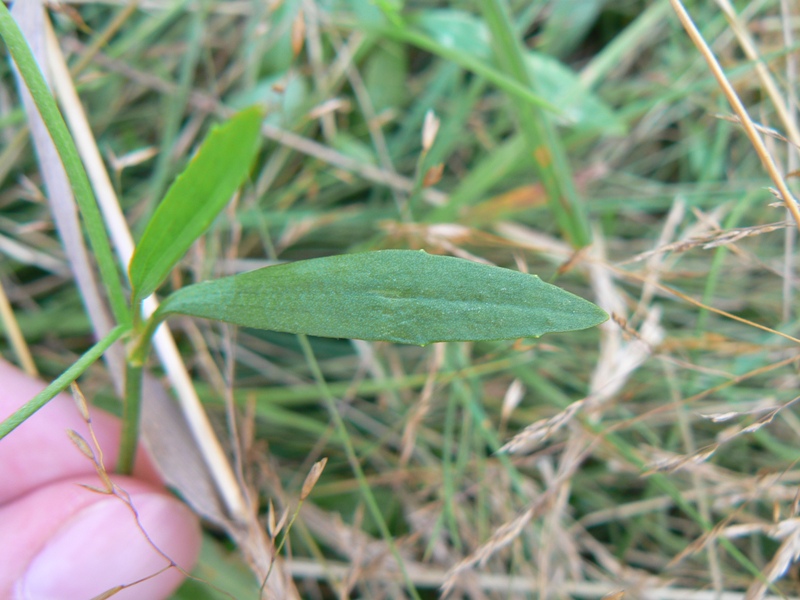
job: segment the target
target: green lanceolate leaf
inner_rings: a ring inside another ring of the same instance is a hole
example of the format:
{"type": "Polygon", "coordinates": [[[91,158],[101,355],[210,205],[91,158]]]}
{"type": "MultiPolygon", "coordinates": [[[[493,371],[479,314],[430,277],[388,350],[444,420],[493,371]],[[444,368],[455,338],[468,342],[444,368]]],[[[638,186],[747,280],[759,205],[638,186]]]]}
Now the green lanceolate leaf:
{"type": "Polygon", "coordinates": [[[175,180],[155,212],[136,248],[129,267],[130,279],[136,301],[152,294],[193,243],[211,224],[247,176],[259,145],[259,132],[263,115],[259,108],[250,108],[239,113],[224,124],[213,129],[181,175],[175,180]]]}
{"type": "Polygon", "coordinates": [[[329,337],[387,341],[424,345],[432,342],[493,340],[537,337],[545,333],[584,329],[599,324],[608,318],[603,310],[591,303],[545,282],[536,276],[459,259],[406,250],[386,250],[293,262],[185,287],[164,300],[155,318],[162,319],[173,313],[202,317],[254,328],[329,337]]]}

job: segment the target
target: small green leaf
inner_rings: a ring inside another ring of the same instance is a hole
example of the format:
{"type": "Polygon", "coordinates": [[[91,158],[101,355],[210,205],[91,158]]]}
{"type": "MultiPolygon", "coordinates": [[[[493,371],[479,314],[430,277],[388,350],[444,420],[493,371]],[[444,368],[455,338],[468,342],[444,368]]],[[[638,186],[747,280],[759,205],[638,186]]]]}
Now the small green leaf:
{"type": "Polygon", "coordinates": [[[183,172],[177,178],[156,210],[134,252],[129,268],[129,273],[135,300],[141,300],[153,293],[193,243],[211,224],[247,176],[259,145],[259,131],[263,116],[261,110],[255,107],[240,112],[224,124],[213,129],[183,172]]]}
{"type": "Polygon", "coordinates": [[[540,336],[544,333],[584,329],[599,324],[608,318],[605,312],[593,304],[531,275],[451,257],[437,256],[410,250],[388,250],[299,261],[185,287],[164,300],[155,318],[159,320],[176,313],[218,320],[254,328],[329,337],[388,341],[422,345],[442,341],[498,340],[540,336]]]}

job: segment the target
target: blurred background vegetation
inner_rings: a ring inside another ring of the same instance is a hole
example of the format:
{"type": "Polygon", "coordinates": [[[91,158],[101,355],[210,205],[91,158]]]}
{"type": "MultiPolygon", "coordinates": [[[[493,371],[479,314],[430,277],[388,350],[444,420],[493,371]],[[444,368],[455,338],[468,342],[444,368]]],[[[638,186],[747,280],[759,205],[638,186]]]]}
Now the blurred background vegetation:
{"type": "MultiPolygon", "coordinates": [[[[435,345],[424,348],[314,338],[311,344],[405,567],[402,578],[349,465],[297,338],[186,319],[173,324],[185,361],[227,446],[244,445],[243,468],[264,509],[296,516],[281,555],[303,598],[435,598],[447,584],[454,598],[597,598],[625,590],[627,598],[715,598],[800,593],[795,557],[800,420],[790,403],[797,395],[794,225],[768,188],[774,186],[706,65],[666,0],[432,1],[366,0],[86,1],[54,5],[50,16],[134,236],[212,123],[255,102],[268,108],[262,153],[248,186],[182,264],[170,287],[283,261],[382,248],[418,248],[529,271],[603,306],[615,319],[593,330],[511,342],[435,345]],[[312,464],[324,456],[328,466],[298,512],[300,489],[312,464]],[[234,399],[244,438],[233,443],[227,433],[224,399],[234,399]],[[423,152],[422,127],[429,110],[441,121],[434,144],[423,152]]],[[[8,60],[0,62],[0,278],[42,376],[55,378],[92,343],[92,331],[52,223],[8,60]]],[[[688,9],[754,120],[762,125],[768,149],[792,185],[798,165],[792,135],[796,113],[798,7],[789,1],[687,2],[688,9]],[[758,64],[765,65],[780,95],[769,94],[758,64]]],[[[259,585],[229,538],[210,526],[199,566],[175,598],[257,598],[259,585]]],[[[80,381],[87,397],[114,411],[117,401],[101,362],[80,381]]]]}

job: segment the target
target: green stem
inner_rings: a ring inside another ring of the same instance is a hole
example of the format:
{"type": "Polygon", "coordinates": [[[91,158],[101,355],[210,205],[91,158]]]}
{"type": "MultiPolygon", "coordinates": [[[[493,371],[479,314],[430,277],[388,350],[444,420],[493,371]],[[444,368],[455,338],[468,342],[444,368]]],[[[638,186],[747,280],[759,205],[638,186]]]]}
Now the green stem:
{"type": "Polygon", "coordinates": [[[123,326],[117,326],[85,353],[70,367],[60,376],[43,390],[0,424],[0,440],[7,435],[59,393],[65,389],[73,382],[92,364],[101,357],[108,348],[129,330],[123,326]]]}
{"type": "Polygon", "coordinates": [[[155,331],[162,320],[156,315],[152,315],[145,323],[141,322],[141,308],[134,313],[136,323],[133,341],[128,354],[126,366],[125,395],[123,409],[123,424],[117,468],[118,473],[127,475],[131,473],[135,462],[139,433],[139,428],[142,398],[141,394],[142,388],[143,366],[150,348],[155,331]]]}
{"type": "Polygon", "coordinates": [[[137,332],[134,337],[133,345],[128,355],[128,361],[131,365],[142,367],[149,352],[153,337],[157,329],[167,315],[162,315],[157,311],[147,319],[142,326],[140,321],[139,326],[134,330],[137,332]]]}
{"type": "Polygon", "coordinates": [[[126,369],[125,394],[123,410],[123,421],[119,455],[116,472],[123,475],[131,475],[136,457],[136,451],[138,442],[141,407],[141,391],[143,371],[143,367],[139,365],[134,365],[128,362],[126,369]]]}
{"type": "Polygon", "coordinates": [[[0,2],[0,34],[14,60],[48,130],[63,164],[85,224],[91,246],[97,261],[103,283],[108,295],[115,320],[122,325],[130,324],[130,315],[115,261],[97,204],[84,168],[72,138],[53,97],[39,69],[35,59],[23,35],[4,3],[0,2]]]}

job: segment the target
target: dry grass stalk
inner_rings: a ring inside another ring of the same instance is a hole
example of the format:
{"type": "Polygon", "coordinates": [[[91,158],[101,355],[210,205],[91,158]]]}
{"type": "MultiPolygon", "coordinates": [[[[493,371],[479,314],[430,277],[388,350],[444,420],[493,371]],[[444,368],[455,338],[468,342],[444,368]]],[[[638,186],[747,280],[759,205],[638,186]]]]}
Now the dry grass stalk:
{"type": "Polygon", "coordinates": [[[786,221],[725,230],[710,235],[677,241],[637,255],[616,264],[622,266],[648,259],[655,255],[670,252],[684,252],[699,247],[706,250],[735,243],[745,238],[762,235],[785,229],[792,224],[786,221]]]}
{"type": "Polygon", "coordinates": [[[765,580],[755,580],[748,589],[746,595],[746,600],[762,600],[766,594],[769,585],[773,583],[785,575],[790,566],[800,558],[800,518],[791,518],[779,522],[768,531],[768,535],[774,539],[783,541],[762,573],[765,580]]]}
{"type": "Polygon", "coordinates": [[[11,305],[6,294],[2,281],[0,279],[0,323],[3,327],[22,368],[28,375],[37,376],[38,372],[27,343],[22,333],[11,305]]]}
{"type": "Polygon", "coordinates": [[[566,409],[547,419],[542,419],[527,426],[500,448],[499,452],[504,452],[512,454],[531,452],[540,446],[572,421],[575,416],[585,405],[587,399],[583,399],[571,403],[566,409]]]}
{"type": "Polygon", "coordinates": [[[126,490],[114,483],[103,462],[103,452],[93,428],[91,417],[86,400],[76,383],[71,383],[72,396],[87,427],[92,441],[91,445],[78,433],[73,430],[68,430],[67,435],[78,450],[93,463],[97,475],[104,486],[101,488],[87,484],[78,484],[83,488],[98,494],[113,496],[125,504],[135,521],[137,527],[144,538],[154,551],[164,559],[165,566],[147,576],[132,582],[115,586],[98,597],[109,597],[124,589],[131,588],[138,584],[153,578],[170,569],[176,569],[186,577],[195,578],[187,572],[158,547],[144,528],[132,499],[126,490]]]}
{"type": "Polygon", "coordinates": [[[719,63],[697,28],[680,0],[669,0],[679,19],[702,56],[706,61],[719,86],[739,118],[752,145],[773,182],[780,193],[781,198],[794,219],[796,227],[800,228],[800,209],[772,157],[767,149],[746,109],[725,75],[719,63]]]}
{"type": "MultiPolygon", "coordinates": [[[[800,395],[786,403],[766,410],[764,414],[750,424],[739,427],[728,428],[718,436],[718,442],[704,447],[688,455],[669,456],[663,457],[653,462],[645,472],[645,476],[657,472],[673,472],[692,464],[696,464],[707,461],[711,457],[725,444],[743,435],[752,433],[771,423],[778,414],[783,410],[790,407],[800,401],[800,395]]],[[[714,422],[726,421],[746,413],[732,412],[704,416],[714,422]]],[[[764,412],[763,408],[748,412],[764,412]]]]}
{"type": "Polygon", "coordinates": [[[490,539],[475,552],[457,564],[449,571],[445,580],[441,587],[442,597],[446,597],[458,587],[460,577],[474,567],[484,565],[492,555],[515,540],[538,511],[533,505],[512,521],[496,529],[490,539]]]}

